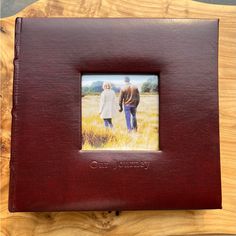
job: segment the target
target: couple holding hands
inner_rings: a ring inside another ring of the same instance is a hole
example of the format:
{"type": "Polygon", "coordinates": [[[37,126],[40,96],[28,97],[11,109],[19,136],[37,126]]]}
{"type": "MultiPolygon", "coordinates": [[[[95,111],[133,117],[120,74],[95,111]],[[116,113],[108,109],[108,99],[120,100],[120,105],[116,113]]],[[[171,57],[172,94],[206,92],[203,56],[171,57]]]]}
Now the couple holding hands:
{"type": "MultiPolygon", "coordinates": [[[[125,77],[124,81],[125,83],[124,87],[120,89],[119,100],[119,108],[120,106],[119,112],[122,112],[124,109],[126,124],[128,132],[135,131],[137,131],[137,123],[136,112],[140,99],[139,91],[137,87],[130,82],[130,78],[129,77],[125,77]]],[[[116,111],[117,105],[115,92],[112,89],[111,83],[109,82],[104,82],[103,85],[103,92],[101,93],[100,100],[99,113],[101,117],[104,121],[104,126],[107,128],[113,128],[112,118],[114,118],[116,114],[116,111]]]]}

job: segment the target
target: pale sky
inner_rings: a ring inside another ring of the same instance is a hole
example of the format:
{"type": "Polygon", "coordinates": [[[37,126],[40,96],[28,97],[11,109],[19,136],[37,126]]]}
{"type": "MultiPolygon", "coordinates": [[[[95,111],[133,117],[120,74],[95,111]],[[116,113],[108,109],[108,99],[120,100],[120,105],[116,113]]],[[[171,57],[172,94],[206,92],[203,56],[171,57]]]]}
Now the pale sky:
{"type": "Polygon", "coordinates": [[[85,74],[83,75],[82,76],[82,87],[86,86],[90,86],[93,82],[98,81],[108,81],[116,85],[117,86],[121,86],[124,84],[124,80],[125,76],[128,76],[130,79],[130,81],[132,84],[139,85],[145,82],[151,77],[156,76],[157,80],[158,78],[158,76],[153,74],[141,74],[143,75],[129,74],[127,75],[125,74],[85,74]]]}

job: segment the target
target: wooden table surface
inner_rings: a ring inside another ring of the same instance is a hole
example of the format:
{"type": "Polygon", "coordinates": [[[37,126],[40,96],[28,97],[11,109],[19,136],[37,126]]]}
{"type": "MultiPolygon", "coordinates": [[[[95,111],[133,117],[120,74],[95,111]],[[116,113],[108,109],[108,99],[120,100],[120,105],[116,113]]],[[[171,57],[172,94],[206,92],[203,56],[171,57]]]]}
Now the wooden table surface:
{"type": "Polygon", "coordinates": [[[184,0],[70,0],[40,0],[26,8],[14,16],[1,19],[1,76],[2,86],[1,91],[2,113],[2,140],[1,175],[1,231],[1,235],[87,235],[127,235],[156,235],[200,235],[209,234],[214,235],[219,234],[236,235],[236,5],[229,5],[209,4],[196,1],[184,0]],[[8,200],[9,172],[11,121],[12,91],[14,32],[14,21],[17,16],[28,17],[57,17],[61,16],[72,17],[142,17],[175,18],[220,18],[220,24],[219,65],[220,119],[221,161],[223,204],[223,210],[209,210],[159,211],[125,211],[117,215],[113,212],[79,212],[37,213],[9,213],[7,208],[8,200]]]}

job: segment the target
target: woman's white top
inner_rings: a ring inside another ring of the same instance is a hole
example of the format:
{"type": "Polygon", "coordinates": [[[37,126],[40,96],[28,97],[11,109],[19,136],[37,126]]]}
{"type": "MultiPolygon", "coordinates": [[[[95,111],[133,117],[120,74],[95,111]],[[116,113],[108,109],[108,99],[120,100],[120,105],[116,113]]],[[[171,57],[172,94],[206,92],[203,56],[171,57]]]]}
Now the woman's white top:
{"type": "Polygon", "coordinates": [[[116,97],[115,92],[111,89],[106,89],[101,93],[100,100],[99,112],[102,119],[106,119],[113,118],[116,112],[117,105],[116,102],[116,97]]]}

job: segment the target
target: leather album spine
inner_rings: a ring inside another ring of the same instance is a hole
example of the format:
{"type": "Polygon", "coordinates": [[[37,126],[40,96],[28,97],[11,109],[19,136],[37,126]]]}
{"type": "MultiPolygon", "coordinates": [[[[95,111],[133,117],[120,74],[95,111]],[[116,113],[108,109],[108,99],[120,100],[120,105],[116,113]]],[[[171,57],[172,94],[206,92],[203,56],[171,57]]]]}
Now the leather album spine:
{"type": "Polygon", "coordinates": [[[9,211],[13,212],[16,210],[15,207],[15,197],[14,199],[15,193],[15,184],[16,164],[15,166],[16,159],[17,137],[17,118],[18,120],[17,111],[17,107],[19,91],[18,92],[19,78],[20,54],[21,33],[22,25],[22,18],[16,18],[15,25],[15,39],[14,58],[13,63],[14,67],[13,82],[13,90],[12,111],[12,116],[11,135],[12,133],[11,140],[11,147],[10,168],[10,176],[9,197],[9,211]]]}

